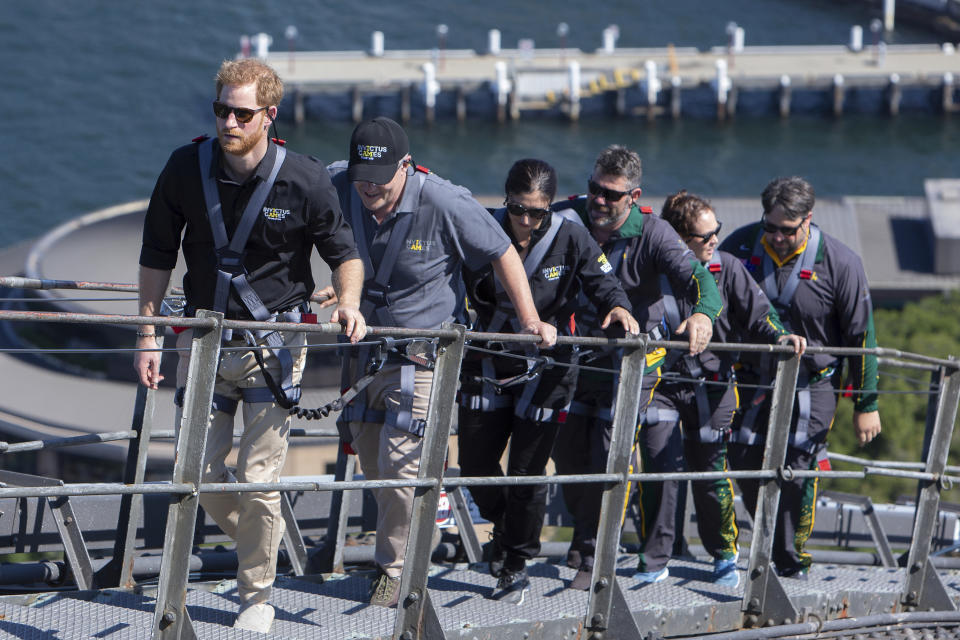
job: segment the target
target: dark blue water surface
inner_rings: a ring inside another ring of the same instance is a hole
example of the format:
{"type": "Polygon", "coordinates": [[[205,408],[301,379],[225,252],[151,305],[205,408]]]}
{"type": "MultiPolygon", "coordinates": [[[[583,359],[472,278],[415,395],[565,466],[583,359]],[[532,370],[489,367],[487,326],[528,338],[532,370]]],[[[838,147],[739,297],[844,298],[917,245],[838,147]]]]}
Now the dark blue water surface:
{"type": "MultiPolygon", "coordinates": [[[[721,3],[698,0],[519,3],[513,1],[357,3],[339,1],[151,2],[33,0],[4,3],[0,13],[0,115],[2,119],[0,189],[3,196],[0,247],[37,236],[63,221],[91,210],[147,196],[171,149],[212,129],[212,78],[220,61],[237,53],[240,35],[263,31],[273,36],[276,48],[285,48],[284,31],[289,24],[298,27],[298,50],[366,49],[373,30],[384,31],[387,49],[435,47],[437,23],[449,25],[447,47],[485,50],[487,29],[500,28],[504,47],[513,47],[519,38],[533,38],[539,48],[560,45],[555,26],[562,20],[572,26],[566,44],[590,51],[600,46],[603,27],[616,22],[620,29],[620,47],[693,46],[703,49],[726,43],[725,26],[732,19],[745,28],[747,45],[845,44],[851,24],[867,25],[875,12],[866,3],[819,0],[729,0],[721,3]]],[[[921,195],[925,176],[960,177],[960,118],[910,115],[894,119],[880,116],[773,118],[741,118],[727,123],[699,120],[645,122],[640,120],[589,118],[574,126],[560,120],[537,119],[500,125],[482,120],[409,125],[415,160],[480,194],[499,193],[507,166],[521,156],[540,156],[559,168],[561,193],[581,190],[595,154],[613,141],[638,149],[645,160],[645,190],[660,193],[682,187],[709,195],[755,195],[774,174],[799,173],[811,179],[821,194],[921,195]]],[[[294,148],[330,161],[345,156],[351,125],[346,121],[312,121],[299,131],[288,124],[281,132],[294,148]]],[[[936,42],[934,34],[899,24],[890,42],[936,42]]]]}

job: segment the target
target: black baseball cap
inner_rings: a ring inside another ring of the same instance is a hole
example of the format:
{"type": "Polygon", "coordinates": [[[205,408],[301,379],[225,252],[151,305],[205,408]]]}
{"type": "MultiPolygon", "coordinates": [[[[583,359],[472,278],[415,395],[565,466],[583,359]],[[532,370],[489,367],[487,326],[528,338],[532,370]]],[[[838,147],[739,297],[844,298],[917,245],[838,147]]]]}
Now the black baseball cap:
{"type": "Polygon", "coordinates": [[[394,177],[400,161],[409,154],[409,142],[406,133],[398,123],[387,117],[378,117],[358,124],[352,133],[348,167],[348,177],[350,181],[365,181],[377,184],[386,184],[394,177]]]}

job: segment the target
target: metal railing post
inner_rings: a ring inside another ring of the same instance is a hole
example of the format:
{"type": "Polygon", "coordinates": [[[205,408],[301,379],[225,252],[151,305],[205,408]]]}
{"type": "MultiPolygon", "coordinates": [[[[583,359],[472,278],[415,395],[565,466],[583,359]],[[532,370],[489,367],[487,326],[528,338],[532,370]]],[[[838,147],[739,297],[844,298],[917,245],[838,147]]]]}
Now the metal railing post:
{"type": "Polygon", "coordinates": [[[592,583],[584,626],[592,631],[588,638],[600,638],[607,629],[611,631],[609,637],[638,640],[643,637],[631,613],[616,579],[616,565],[624,505],[628,489],[628,477],[632,445],[637,426],[637,421],[646,356],[647,335],[641,335],[639,345],[624,355],[621,365],[606,472],[622,475],[622,479],[605,487],[602,499],[592,583]]]}
{"type": "Polygon", "coordinates": [[[945,469],[960,399],[960,369],[947,370],[944,366],[934,375],[940,379],[939,390],[935,401],[935,414],[929,411],[934,408],[934,398],[929,404],[923,457],[926,461],[925,472],[934,474],[937,480],[919,480],[917,507],[901,597],[901,604],[905,610],[928,610],[955,611],[956,607],[930,560],[932,536],[939,513],[940,493],[943,487],[941,478],[945,469]]]}
{"type": "MultiPolygon", "coordinates": [[[[797,621],[797,612],[788,598],[771,564],[772,550],[779,506],[781,477],[762,478],[757,503],[743,600],[741,609],[744,613],[744,626],[753,627],[770,624],[790,624],[797,621]]],[[[800,359],[797,355],[780,353],[779,358],[766,437],[762,469],[766,471],[778,471],[783,469],[789,441],[800,359]]]]}
{"type": "MultiPolygon", "coordinates": [[[[214,327],[194,329],[181,423],[176,449],[176,461],[172,479],[173,483],[187,483],[199,486],[202,478],[203,460],[221,344],[223,314],[199,309],[196,317],[216,319],[214,327]]],[[[152,633],[153,639],[176,640],[189,640],[196,637],[186,609],[186,591],[188,583],[189,564],[199,503],[199,493],[171,496],[168,514],[152,633]]]]}
{"type": "MultiPolygon", "coordinates": [[[[131,590],[136,584],[133,574],[134,555],[138,528],[143,512],[143,494],[125,494],[121,498],[117,527],[117,536],[115,541],[112,560],[96,574],[97,584],[99,588],[118,587],[131,590]]],[[[142,385],[138,385],[131,428],[138,435],[128,443],[127,455],[124,467],[123,480],[124,484],[139,484],[144,482],[156,402],[156,392],[142,385]]],[[[163,349],[164,335],[158,332],[156,340],[158,349],[163,349]]]]}
{"type": "MultiPolygon", "coordinates": [[[[323,546],[320,550],[311,560],[309,566],[312,572],[326,573],[335,572],[344,573],[344,548],[349,517],[354,501],[362,496],[362,490],[339,490],[332,493],[327,529],[323,546]]],[[[344,453],[342,446],[338,452],[335,475],[335,481],[350,481],[354,479],[357,461],[357,455],[344,453]]]]}
{"type": "Polygon", "coordinates": [[[431,557],[433,533],[436,523],[436,515],[450,432],[456,409],[456,393],[464,350],[465,326],[445,324],[443,328],[457,330],[457,338],[440,338],[430,395],[418,477],[436,479],[435,486],[416,488],[413,506],[413,513],[400,588],[399,602],[393,638],[408,640],[416,638],[443,640],[443,632],[429,598],[426,586],[431,557]]]}

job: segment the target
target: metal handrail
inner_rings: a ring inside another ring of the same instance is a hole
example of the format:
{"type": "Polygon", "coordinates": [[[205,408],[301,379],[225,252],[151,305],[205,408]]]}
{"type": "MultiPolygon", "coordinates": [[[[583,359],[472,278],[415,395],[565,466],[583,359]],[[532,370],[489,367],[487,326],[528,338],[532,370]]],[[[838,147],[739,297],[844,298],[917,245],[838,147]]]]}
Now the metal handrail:
{"type": "MultiPolygon", "coordinates": [[[[435,331],[374,327],[370,335],[403,338],[424,336],[441,341],[430,405],[419,478],[410,480],[348,481],[331,482],[297,481],[249,484],[200,482],[201,463],[222,329],[271,329],[333,334],[342,332],[338,324],[262,323],[222,319],[222,315],[200,311],[197,318],[165,318],[121,315],[0,311],[0,320],[122,325],[184,326],[194,328],[191,363],[173,481],[160,483],[135,482],[0,488],[0,497],[169,494],[177,497],[170,506],[153,632],[155,638],[179,637],[189,626],[184,600],[197,502],[200,493],[234,491],[339,491],[381,487],[418,486],[409,546],[415,550],[404,570],[400,596],[406,605],[398,609],[394,636],[415,635],[424,625],[424,616],[435,616],[425,596],[429,538],[440,487],[587,482],[604,483],[604,513],[598,539],[607,542],[617,533],[621,495],[628,482],[750,477],[763,480],[743,606],[748,625],[752,619],[783,621],[796,618],[796,611],[771,597],[778,578],[762,570],[770,563],[771,536],[779,495],[778,478],[823,477],[862,478],[872,474],[916,479],[922,490],[910,551],[910,571],[904,580],[902,605],[909,607],[937,606],[936,576],[929,559],[931,525],[939,507],[939,491],[958,479],[945,474],[946,452],[960,398],[960,371],[956,360],[941,359],[889,349],[809,348],[808,352],[853,355],[871,353],[935,367],[934,382],[939,394],[932,398],[926,445],[926,463],[923,471],[904,470],[878,464],[855,471],[797,471],[782,468],[787,435],[782,428],[769,430],[763,469],[754,471],[643,474],[627,472],[626,459],[613,462],[613,446],[607,473],[572,476],[485,478],[444,478],[442,469],[452,417],[453,397],[465,340],[522,343],[539,343],[539,336],[468,332],[456,327],[435,331]]],[[[616,552],[615,545],[598,545],[597,560],[584,626],[597,632],[606,629],[622,598],[608,556],[616,552]]],[[[712,350],[781,353],[770,425],[789,424],[799,362],[788,345],[714,344],[712,350]]],[[[615,339],[561,337],[560,343],[624,349],[627,353],[621,369],[621,380],[637,380],[645,358],[628,357],[651,347],[688,348],[682,341],[649,341],[642,337],[615,339]]],[[[622,414],[617,421],[618,437],[628,441],[636,420],[622,414]]],[[[117,439],[126,439],[132,432],[113,432],[117,439]]]]}

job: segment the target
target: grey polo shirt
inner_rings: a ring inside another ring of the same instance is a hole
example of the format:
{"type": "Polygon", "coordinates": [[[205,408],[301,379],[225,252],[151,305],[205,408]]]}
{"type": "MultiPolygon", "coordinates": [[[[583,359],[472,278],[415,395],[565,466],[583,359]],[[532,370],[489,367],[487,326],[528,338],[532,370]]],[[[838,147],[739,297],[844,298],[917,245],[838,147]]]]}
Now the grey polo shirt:
{"type": "Polygon", "coordinates": [[[345,216],[350,221],[365,266],[364,314],[371,325],[432,329],[454,319],[463,305],[464,293],[461,271],[463,266],[475,271],[504,254],[510,246],[510,240],[494,218],[474,199],[469,191],[433,174],[411,169],[397,211],[381,224],[377,223],[371,212],[364,207],[346,173],[346,163],[340,162],[328,167],[345,216]],[[390,262],[388,250],[397,227],[404,236],[393,242],[400,247],[388,274],[379,273],[382,264],[390,262]],[[370,293],[385,289],[385,299],[370,293]]]}

